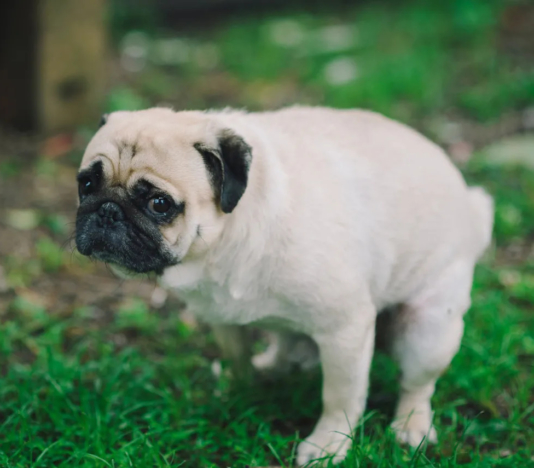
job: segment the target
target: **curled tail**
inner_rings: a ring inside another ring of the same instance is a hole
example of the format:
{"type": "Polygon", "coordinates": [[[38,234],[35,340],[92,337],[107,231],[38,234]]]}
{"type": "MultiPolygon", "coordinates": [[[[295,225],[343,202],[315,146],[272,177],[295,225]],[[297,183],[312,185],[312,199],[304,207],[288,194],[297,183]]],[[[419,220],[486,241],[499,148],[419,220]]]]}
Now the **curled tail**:
{"type": "Polygon", "coordinates": [[[475,220],[476,228],[479,234],[479,238],[480,246],[478,255],[481,255],[491,242],[494,219],[494,203],[492,197],[481,187],[469,187],[469,196],[475,220]]]}

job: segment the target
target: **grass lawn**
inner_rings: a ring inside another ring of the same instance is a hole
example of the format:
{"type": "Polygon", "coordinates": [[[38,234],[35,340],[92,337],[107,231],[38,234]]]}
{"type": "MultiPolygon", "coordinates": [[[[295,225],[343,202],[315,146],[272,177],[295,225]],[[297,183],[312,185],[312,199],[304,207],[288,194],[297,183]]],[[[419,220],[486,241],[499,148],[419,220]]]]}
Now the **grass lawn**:
{"type": "MultiPolygon", "coordinates": [[[[147,284],[133,287],[119,300],[111,300],[124,285],[63,247],[71,226],[75,193],[73,182],[66,182],[63,198],[44,203],[43,187],[62,188],[61,181],[74,181],[72,160],[54,161],[37,158],[30,167],[21,167],[14,154],[0,154],[0,263],[8,286],[0,291],[0,468],[77,467],[245,467],[290,466],[299,440],[308,435],[320,413],[320,372],[295,374],[270,383],[257,380],[249,386],[236,386],[225,376],[218,380],[211,373],[211,362],[219,355],[211,336],[204,328],[179,319],[179,303],[171,301],[159,310],[148,305],[147,284]],[[32,208],[36,225],[13,216],[11,208],[32,208]],[[1,246],[12,239],[27,243],[28,253],[1,246]],[[116,284],[97,301],[92,299],[111,283],[116,284]],[[104,280],[95,285],[89,281],[97,275],[104,280]],[[79,294],[93,290],[85,299],[79,294]]],[[[479,123],[497,119],[503,114],[534,105],[534,76],[532,68],[521,67],[497,47],[502,1],[460,0],[433,5],[410,1],[401,9],[392,2],[373,3],[342,12],[296,13],[234,21],[178,41],[197,60],[186,61],[161,53],[161,33],[150,31],[143,36],[151,45],[144,70],[124,76],[109,94],[108,109],[135,108],[164,101],[189,108],[229,104],[261,109],[298,101],[345,107],[360,106],[373,108],[432,132],[432,119],[456,116],[479,123]]],[[[374,360],[368,410],[354,434],[354,445],[342,467],[534,467],[534,187],[534,172],[523,167],[489,164],[481,153],[462,168],[469,182],[485,186],[496,198],[495,243],[476,271],[472,307],[466,317],[466,330],[461,350],[439,383],[433,400],[440,443],[413,452],[396,444],[389,426],[397,390],[397,369],[388,357],[378,352],[374,360]]]]}

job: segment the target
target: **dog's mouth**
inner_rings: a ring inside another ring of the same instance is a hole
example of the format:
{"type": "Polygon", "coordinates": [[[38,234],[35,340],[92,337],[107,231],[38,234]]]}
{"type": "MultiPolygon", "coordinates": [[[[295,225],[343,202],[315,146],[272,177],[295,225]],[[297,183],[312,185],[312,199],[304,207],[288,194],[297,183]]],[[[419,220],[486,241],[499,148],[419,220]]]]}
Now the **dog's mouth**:
{"type": "Polygon", "coordinates": [[[78,249],[82,255],[104,263],[110,267],[118,276],[128,278],[143,276],[151,276],[153,275],[160,276],[164,273],[165,269],[180,263],[178,259],[170,256],[163,261],[158,261],[154,259],[150,260],[143,258],[138,259],[132,258],[128,255],[121,255],[116,252],[110,252],[106,250],[93,249],[90,254],[83,252],[78,249]]]}
{"type": "Polygon", "coordinates": [[[135,232],[127,228],[110,230],[101,228],[95,229],[90,221],[86,222],[79,221],[76,233],[76,245],[79,252],[83,255],[108,264],[122,275],[130,277],[141,274],[151,274],[162,275],[165,269],[179,263],[179,259],[170,249],[143,233],[135,232]]]}

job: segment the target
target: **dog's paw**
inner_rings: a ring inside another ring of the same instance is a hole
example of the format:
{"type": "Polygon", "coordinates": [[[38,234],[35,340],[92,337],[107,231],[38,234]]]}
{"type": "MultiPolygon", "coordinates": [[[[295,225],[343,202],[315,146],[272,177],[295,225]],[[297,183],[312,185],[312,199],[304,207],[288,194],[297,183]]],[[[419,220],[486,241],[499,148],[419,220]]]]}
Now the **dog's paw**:
{"type": "Polygon", "coordinates": [[[290,369],[289,363],[285,360],[280,359],[276,354],[272,352],[269,349],[264,352],[257,354],[252,357],[252,364],[256,371],[263,373],[268,373],[283,374],[287,373],[290,369]]]}
{"type": "Polygon", "coordinates": [[[399,442],[407,444],[416,449],[424,440],[429,443],[437,443],[437,434],[436,430],[432,424],[430,418],[420,417],[413,415],[407,420],[394,421],[391,425],[396,434],[396,437],[399,442]]]}
{"type": "Polygon", "coordinates": [[[351,444],[351,440],[349,436],[338,432],[315,432],[299,444],[297,452],[297,466],[320,466],[322,461],[331,460],[336,464],[344,460],[351,444]]]}

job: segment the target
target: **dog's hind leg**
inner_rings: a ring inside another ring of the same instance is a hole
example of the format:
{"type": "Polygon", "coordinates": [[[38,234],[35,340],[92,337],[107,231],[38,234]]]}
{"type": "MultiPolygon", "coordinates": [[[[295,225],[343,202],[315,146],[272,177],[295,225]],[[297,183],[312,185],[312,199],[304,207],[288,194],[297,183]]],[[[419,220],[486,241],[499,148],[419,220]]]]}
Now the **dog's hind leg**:
{"type": "Polygon", "coordinates": [[[429,442],[437,442],[437,433],[432,424],[432,413],[430,400],[434,392],[436,381],[449,364],[459,348],[464,328],[463,316],[470,305],[470,294],[473,270],[473,263],[458,261],[450,265],[436,281],[397,311],[394,318],[392,350],[394,358],[399,362],[401,373],[401,392],[394,420],[392,424],[399,440],[416,447],[426,438],[429,442]]]}

